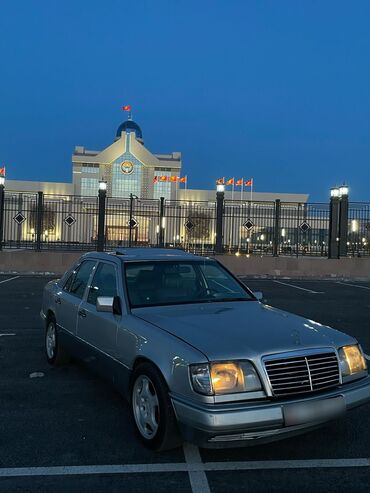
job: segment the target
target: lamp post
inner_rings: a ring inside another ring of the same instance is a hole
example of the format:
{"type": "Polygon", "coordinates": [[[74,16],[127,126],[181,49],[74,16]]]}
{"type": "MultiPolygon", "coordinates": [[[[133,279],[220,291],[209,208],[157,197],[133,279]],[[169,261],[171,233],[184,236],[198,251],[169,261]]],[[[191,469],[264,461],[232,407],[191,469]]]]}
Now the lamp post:
{"type": "Polygon", "coordinates": [[[5,191],[5,176],[1,175],[0,178],[0,252],[2,249],[3,240],[4,222],[4,211],[5,191]]]}
{"type": "Polygon", "coordinates": [[[348,237],[348,212],[349,206],[348,201],[349,187],[344,184],[339,187],[340,206],[339,215],[339,256],[346,256],[348,247],[347,243],[348,237]]]}
{"type": "Polygon", "coordinates": [[[107,182],[103,180],[99,180],[98,199],[98,222],[97,245],[97,251],[104,251],[105,241],[105,214],[106,200],[107,182]]]}
{"type": "Polygon", "coordinates": [[[330,189],[330,199],[329,222],[329,230],[328,253],[328,259],[338,258],[339,253],[338,244],[337,238],[339,233],[338,229],[339,225],[339,187],[334,187],[330,189]]]}
{"type": "Polygon", "coordinates": [[[217,184],[216,193],[216,232],[215,249],[215,253],[221,254],[223,251],[222,241],[223,239],[223,223],[224,201],[224,196],[225,186],[222,184],[217,184]]]}
{"type": "Polygon", "coordinates": [[[348,243],[347,244],[348,230],[348,201],[349,187],[344,184],[342,186],[330,188],[330,209],[329,232],[329,258],[339,258],[347,255],[348,243]]]}

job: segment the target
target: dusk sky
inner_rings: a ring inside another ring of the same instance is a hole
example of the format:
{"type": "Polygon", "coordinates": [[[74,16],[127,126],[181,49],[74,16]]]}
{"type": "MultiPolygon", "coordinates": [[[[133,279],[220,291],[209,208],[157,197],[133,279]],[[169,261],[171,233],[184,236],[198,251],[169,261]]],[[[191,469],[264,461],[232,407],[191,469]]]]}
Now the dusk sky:
{"type": "Polygon", "coordinates": [[[189,188],[213,188],[217,177],[254,178],[255,191],[309,193],[312,201],[327,201],[329,187],[347,182],[352,200],[370,201],[370,1],[318,1],[208,0],[96,1],[17,0],[0,2],[0,29],[0,164],[6,166],[8,179],[55,181],[71,181],[71,155],[76,144],[101,150],[113,141],[117,127],[126,117],[120,109],[123,104],[132,104],[134,119],[142,128],[145,145],[154,153],[181,151],[183,156],[183,173],[189,176],[189,188]]]}

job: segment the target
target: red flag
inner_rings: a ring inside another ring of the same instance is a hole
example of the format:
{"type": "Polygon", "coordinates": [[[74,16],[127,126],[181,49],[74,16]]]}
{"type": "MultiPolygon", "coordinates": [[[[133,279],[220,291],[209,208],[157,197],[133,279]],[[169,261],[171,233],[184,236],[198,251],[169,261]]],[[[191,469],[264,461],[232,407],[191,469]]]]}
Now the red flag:
{"type": "Polygon", "coordinates": [[[178,181],[181,183],[187,183],[187,176],[183,176],[185,177],[180,177],[178,181]]]}
{"type": "Polygon", "coordinates": [[[5,167],[1,167],[0,170],[0,176],[5,176],[6,170],[6,168],[5,167]]]}
{"type": "Polygon", "coordinates": [[[224,185],[225,183],[225,182],[224,178],[220,178],[216,180],[216,185],[224,185]]]}
{"type": "Polygon", "coordinates": [[[246,181],[245,181],[244,185],[246,186],[250,186],[249,187],[253,186],[253,178],[250,179],[246,181]]]}
{"type": "Polygon", "coordinates": [[[168,177],[164,175],[158,177],[160,182],[165,182],[167,181],[169,177],[168,177]]]}
{"type": "Polygon", "coordinates": [[[153,183],[157,183],[158,181],[158,176],[154,176],[153,181],[153,183]]]}
{"type": "Polygon", "coordinates": [[[240,179],[236,181],[235,184],[236,186],[240,186],[243,185],[243,179],[240,179]]]}
{"type": "Polygon", "coordinates": [[[122,105],[122,110],[124,111],[131,112],[131,105],[124,105],[123,107],[122,105]]]}
{"type": "Polygon", "coordinates": [[[230,178],[232,179],[227,180],[226,185],[234,185],[234,178],[230,178]]]}
{"type": "Polygon", "coordinates": [[[169,179],[170,182],[175,183],[178,181],[178,177],[176,176],[170,176],[169,179]]]}

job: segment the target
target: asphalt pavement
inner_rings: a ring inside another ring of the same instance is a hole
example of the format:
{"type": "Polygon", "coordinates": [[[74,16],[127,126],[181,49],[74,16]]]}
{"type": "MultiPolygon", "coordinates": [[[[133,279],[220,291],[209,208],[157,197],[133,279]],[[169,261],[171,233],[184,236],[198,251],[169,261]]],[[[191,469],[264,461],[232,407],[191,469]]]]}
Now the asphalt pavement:
{"type": "MultiPolygon", "coordinates": [[[[79,492],[91,490],[95,493],[104,492],[221,492],[251,491],[255,492],[282,491],[319,492],[370,491],[370,405],[352,411],[343,419],[311,433],[271,444],[244,448],[220,450],[199,449],[191,445],[164,453],[151,453],[137,441],[127,404],[110,384],[89,371],[81,364],[75,363],[63,368],[53,368],[47,364],[43,350],[43,335],[39,315],[43,287],[50,277],[0,276],[0,492],[79,492]]],[[[342,330],[356,337],[361,343],[366,353],[370,356],[370,283],[337,281],[275,280],[244,280],[252,290],[263,292],[265,302],[342,330]]]]}

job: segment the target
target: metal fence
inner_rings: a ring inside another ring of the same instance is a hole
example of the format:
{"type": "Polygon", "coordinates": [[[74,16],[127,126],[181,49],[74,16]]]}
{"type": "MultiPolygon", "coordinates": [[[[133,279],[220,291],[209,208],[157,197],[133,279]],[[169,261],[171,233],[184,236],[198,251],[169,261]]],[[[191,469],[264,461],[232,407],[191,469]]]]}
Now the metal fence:
{"type": "Polygon", "coordinates": [[[348,218],[347,251],[350,256],[370,256],[370,204],[364,203],[349,203],[348,218]]]}
{"type": "Polygon", "coordinates": [[[294,203],[270,202],[245,202],[241,203],[227,201],[224,208],[223,223],[223,247],[226,252],[265,255],[303,255],[326,256],[328,252],[329,230],[329,204],[294,203]]]}
{"type": "Polygon", "coordinates": [[[241,201],[225,201],[223,195],[218,195],[217,200],[210,202],[195,202],[139,199],[133,196],[126,199],[106,197],[105,192],[99,192],[99,197],[64,196],[39,193],[0,191],[2,203],[0,218],[1,247],[12,249],[58,250],[112,250],[118,247],[142,246],[151,247],[155,246],[174,247],[201,254],[227,253],[241,255],[328,256],[370,256],[370,204],[341,202],[336,200],[326,203],[300,203],[241,201]]]}

